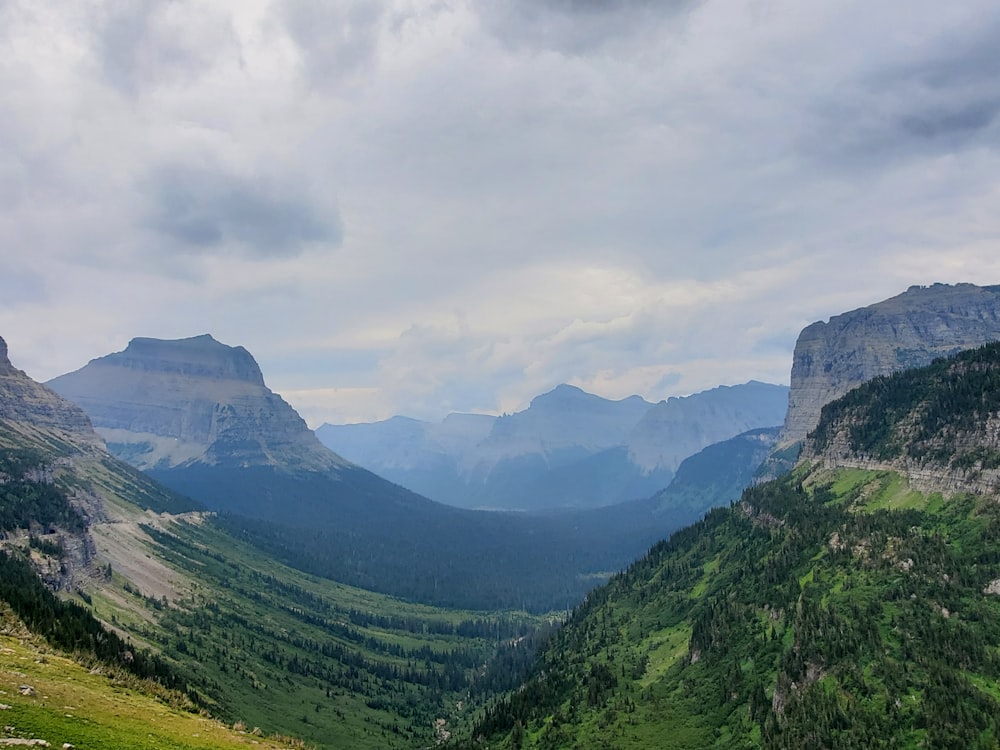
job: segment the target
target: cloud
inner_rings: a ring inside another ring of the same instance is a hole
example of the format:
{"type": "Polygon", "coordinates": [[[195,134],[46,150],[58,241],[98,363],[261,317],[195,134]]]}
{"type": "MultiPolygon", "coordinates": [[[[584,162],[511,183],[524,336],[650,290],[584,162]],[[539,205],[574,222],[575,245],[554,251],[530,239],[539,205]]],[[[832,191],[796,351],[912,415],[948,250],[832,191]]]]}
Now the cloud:
{"type": "Polygon", "coordinates": [[[273,389],[286,389],[317,414],[442,416],[449,410],[513,411],[562,381],[617,398],[636,392],[654,400],[728,382],[786,380],[796,333],[810,322],[934,281],[1000,282],[1000,152],[1000,11],[991,0],[902,0],[732,1],[402,0],[86,3],[57,0],[47,4],[0,1],[0,269],[0,330],[31,374],[51,377],[125,345],[133,335],[180,337],[205,332],[253,352],[273,389]]]}
{"type": "Polygon", "coordinates": [[[149,227],[174,242],[180,252],[203,253],[223,249],[256,258],[296,256],[312,243],[338,245],[342,238],[340,219],[334,210],[323,211],[310,197],[288,188],[268,182],[267,178],[235,175],[204,167],[170,165],[156,168],[146,182],[144,192],[150,196],[152,204],[147,221],[149,227]]]}
{"type": "Polygon", "coordinates": [[[47,299],[44,277],[30,269],[7,266],[0,275],[0,307],[14,309],[26,303],[37,303],[47,299]]]}
{"type": "Polygon", "coordinates": [[[132,97],[144,94],[163,85],[190,85],[211,68],[214,61],[235,51],[235,36],[226,16],[219,8],[178,0],[154,3],[137,0],[116,0],[101,6],[100,13],[92,20],[97,55],[107,81],[122,93],[132,97]]]}
{"type": "Polygon", "coordinates": [[[665,20],[675,21],[696,4],[695,0],[505,0],[487,0],[477,5],[488,29],[510,47],[549,51],[576,56],[617,52],[658,32],[665,20]]]}
{"type": "Polygon", "coordinates": [[[387,5],[366,0],[331,3],[320,0],[287,0],[278,6],[278,14],[302,55],[308,80],[313,87],[328,91],[335,91],[346,82],[360,76],[376,62],[379,38],[383,22],[390,10],[387,5]]]}

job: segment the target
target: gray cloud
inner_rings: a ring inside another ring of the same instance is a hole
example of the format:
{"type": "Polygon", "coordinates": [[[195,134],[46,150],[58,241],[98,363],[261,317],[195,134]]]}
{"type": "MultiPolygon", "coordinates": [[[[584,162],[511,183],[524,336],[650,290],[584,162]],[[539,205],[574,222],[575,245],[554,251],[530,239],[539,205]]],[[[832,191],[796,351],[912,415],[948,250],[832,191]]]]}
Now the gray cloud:
{"type": "Polygon", "coordinates": [[[696,4],[698,0],[487,0],[477,5],[488,29],[509,47],[551,51],[576,56],[619,51],[621,44],[633,46],[639,37],[658,32],[665,20],[675,20],[696,4]]]}
{"type": "Polygon", "coordinates": [[[990,8],[927,37],[925,45],[903,45],[876,53],[840,86],[817,97],[808,106],[813,115],[808,121],[810,129],[801,133],[802,147],[839,171],[846,169],[867,171],[885,169],[888,164],[970,148],[998,149],[1000,142],[997,114],[1000,110],[1000,34],[1000,9],[990,8]]]}
{"type": "Polygon", "coordinates": [[[228,250],[256,258],[275,257],[292,257],[302,252],[309,243],[339,244],[342,238],[340,219],[334,210],[324,210],[306,195],[269,182],[266,178],[250,178],[201,167],[171,165],[156,169],[143,187],[153,201],[147,225],[165,237],[176,242],[181,251],[200,253],[228,250]]]}
{"type": "Polygon", "coordinates": [[[365,0],[332,3],[321,0],[286,0],[279,8],[289,34],[301,50],[310,84],[322,90],[332,90],[362,73],[371,66],[376,54],[380,25],[389,10],[386,5],[365,0]]]}
{"type": "Polygon", "coordinates": [[[234,41],[231,28],[219,12],[209,7],[188,8],[181,2],[137,0],[116,0],[103,6],[103,12],[95,20],[93,29],[98,57],[107,80],[122,93],[133,97],[164,84],[190,83],[203,73],[218,56],[231,50],[234,41]],[[184,15],[187,11],[197,17],[197,25],[187,24],[184,15]]]}

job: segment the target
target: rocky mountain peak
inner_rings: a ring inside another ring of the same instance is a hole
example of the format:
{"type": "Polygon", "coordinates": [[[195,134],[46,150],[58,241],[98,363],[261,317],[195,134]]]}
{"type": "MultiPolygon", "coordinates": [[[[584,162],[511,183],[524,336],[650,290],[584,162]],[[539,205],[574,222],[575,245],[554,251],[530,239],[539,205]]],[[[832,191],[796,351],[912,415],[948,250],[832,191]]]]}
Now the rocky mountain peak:
{"type": "Polygon", "coordinates": [[[833,317],[829,321],[813,323],[801,331],[794,350],[788,411],[780,443],[789,445],[803,439],[817,424],[822,406],[845,394],[854,387],[875,377],[930,364],[934,359],[1000,339],[1000,286],[982,287],[966,283],[953,285],[913,286],[903,293],[887,300],[833,317]]]}
{"type": "Polygon", "coordinates": [[[230,346],[220,343],[208,333],[194,337],[172,340],[138,337],[131,340],[125,350],[96,360],[111,362],[117,366],[135,370],[171,373],[192,377],[222,380],[236,380],[264,387],[263,375],[257,363],[243,346],[230,346]]]}
{"type": "Polygon", "coordinates": [[[79,370],[53,379],[48,385],[84,408],[113,453],[142,469],[198,464],[237,466],[278,466],[297,469],[327,471],[346,464],[340,457],[323,447],[290,405],[266,387],[259,365],[244,347],[224,345],[207,334],[178,340],[134,338],[125,350],[95,359],[79,370]]]}

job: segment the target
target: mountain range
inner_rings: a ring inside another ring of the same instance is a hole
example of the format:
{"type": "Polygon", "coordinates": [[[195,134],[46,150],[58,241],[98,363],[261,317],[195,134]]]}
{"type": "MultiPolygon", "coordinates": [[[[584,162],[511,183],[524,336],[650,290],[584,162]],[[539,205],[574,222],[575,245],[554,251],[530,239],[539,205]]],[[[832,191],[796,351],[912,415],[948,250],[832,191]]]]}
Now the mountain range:
{"type": "MultiPolygon", "coordinates": [[[[203,337],[170,342],[144,338],[57,381],[59,388],[77,388],[77,406],[14,368],[0,338],[0,685],[5,736],[20,743],[189,748],[295,745],[297,736],[319,747],[768,747],[995,747],[1000,738],[1000,558],[994,549],[1000,526],[1000,344],[990,344],[995,288],[934,285],[834,319],[843,336],[801,335],[798,407],[823,395],[802,386],[846,377],[868,330],[878,353],[896,363],[819,408],[805,439],[780,442],[777,429],[755,429],[706,446],[676,464],[669,485],[647,498],[607,506],[520,513],[477,512],[437,504],[373,474],[323,447],[281,397],[269,390],[250,352],[203,337]],[[762,482],[761,457],[798,453],[790,473],[762,482]],[[976,347],[914,369],[907,364],[948,349],[948,328],[976,347]],[[546,617],[496,607],[575,607],[558,628],[546,617]],[[222,718],[228,725],[185,721],[192,710],[222,718]],[[492,612],[443,608],[463,602],[492,612]],[[693,523],[666,539],[674,523],[693,523]],[[909,360],[896,350],[925,352],[909,360]]],[[[603,454],[580,420],[591,414],[611,437],[633,434],[614,421],[620,404],[562,387],[508,422],[492,445],[544,450],[566,425],[580,433],[575,442],[603,454]]],[[[489,441],[498,422],[458,416],[445,442],[489,441]]]]}
{"type": "Polygon", "coordinates": [[[618,401],[608,400],[566,384],[533,399],[526,410],[501,417],[453,413],[437,424],[397,416],[384,422],[340,425],[324,424],[315,433],[327,447],[380,475],[434,499],[458,506],[528,510],[597,507],[648,497],[667,486],[682,461],[706,447],[752,429],[781,425],[787,408],[788,388],[753,381],[741,385],[720,387],[686,397],[673,397],[655,404],[634,396],[618,401]]]}
{"type": "Polygon", "coordinates": [[[186,750],[247,747],[276,748],[303,747],[413,748],[432,745],[456,712],[455,701],[479,705],[468,697],[484,664],[491,664],[507,640],[524,637],[539,621],[523,613],[458,611],[413,604],[305,574],[289,567],[225,529],[215,514],[163,487],[108,452],[81,409],[12,366],[0,338],[0,711],[3,718],[0,745],[155,748],[186,750]]]}

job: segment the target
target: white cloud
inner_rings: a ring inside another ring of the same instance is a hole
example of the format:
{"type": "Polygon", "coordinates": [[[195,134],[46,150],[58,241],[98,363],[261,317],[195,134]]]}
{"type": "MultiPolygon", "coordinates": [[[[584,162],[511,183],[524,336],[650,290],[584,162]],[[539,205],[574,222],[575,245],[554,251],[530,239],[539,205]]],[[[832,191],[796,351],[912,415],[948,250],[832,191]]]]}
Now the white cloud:
{"type": "Polygon", "coordinates": [[[286,393],[309,420],[441,415],[450,410],[512,411],[563,380],[616,399],[635,391],[653,400],[722,383],[786,379],[795,335],[806,323],[896,294],[915,282],[999,282],[1000,191],[1000,10],[985,0],[955,2],[746,1],[394,0],[329,4],[310,0],[84,4],[64,2],[0,4],[0,296],[0,328],[16,364],[45,379],[124,346],[133,335],[182,337],[207,332],[255,353],[271,386],[286,393]]]}

